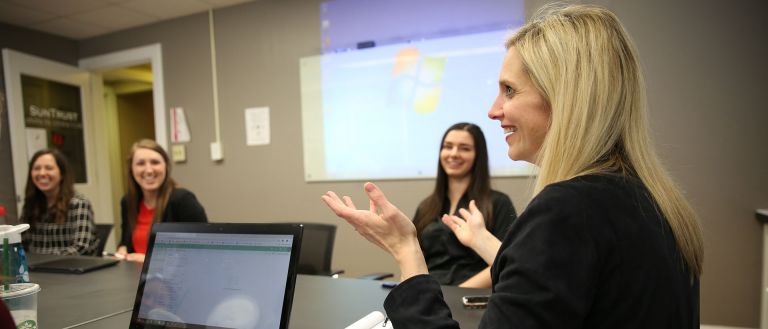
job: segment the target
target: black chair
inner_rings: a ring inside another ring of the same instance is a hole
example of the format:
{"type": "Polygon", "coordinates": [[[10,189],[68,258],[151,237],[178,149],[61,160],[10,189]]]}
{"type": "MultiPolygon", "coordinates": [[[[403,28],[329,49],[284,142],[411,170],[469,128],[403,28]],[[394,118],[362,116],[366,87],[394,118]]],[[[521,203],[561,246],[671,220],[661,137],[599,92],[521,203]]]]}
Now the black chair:
{"type": "Polygon", "coordinates": [[[345,272],[342,270],[332,270],[331,266],[334,244],[335,240],[336,226],[331,224],[311,223],[302,223],[304,227],[300,252],[297,272],[301,274],[332,276],[337,276],[345,272]]]}
{"type": "MultiPolygon", "coordinates": [[[[337,277],[345,271],[343,270],[333,270],[331,267],[336,230],[336,225],[331,224],[313,223],[301,223],[304,227],[300,252],[297,272],[301,274],[318,275],[337,277]]],[[[393,273],[374,273],[359,277],[363,279],[376,280],[381,280],[393,276],[393,273]]]]}
{"type": "Polygon", "coordinates": [[[113,225],[111,224],[95,224],[96,228],[97,246],[94,256],[101,257],[105,248],[106,243],[110,235],[113,225]]]}

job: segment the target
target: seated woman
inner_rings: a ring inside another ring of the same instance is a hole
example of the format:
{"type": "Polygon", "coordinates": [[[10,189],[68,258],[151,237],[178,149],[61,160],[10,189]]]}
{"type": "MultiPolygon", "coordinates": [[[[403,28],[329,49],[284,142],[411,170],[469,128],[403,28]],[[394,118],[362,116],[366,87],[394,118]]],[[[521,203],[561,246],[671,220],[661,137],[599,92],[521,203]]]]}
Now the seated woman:
{"type": "MultiPolygon", "coordinates": [[[[478,238],[461,238],[479,254],[492,259],[492,294],[478,328],[700,328],[699,286],[703,257],[703,240],[696,214],[663,166],[652,146],[647,121],[645,89],[636,49],[618,18],[608,10],[594,6],[557,4],[534,16],[508,40],[499,78],[498,95],[488,112],[489,118],[499,121],[510,159],[526,161],[539,167],[534,183],[534,197],[502,241],[477,229],[478,238]]],[[[367,239],[391,254],[399,265],[402,282],[390,292],[383,306],[395,329],[459,328],[436,280],[428,272],[428,268],[419,245],[414,225],[373,183],[363,185],[369,200],[369,210],[357,209],[351,199],[328,191],[321,199],[367,239]]],[[[443,220],[462,233],[462,227],[482,222],[474,213],[464,219],[448,216],[443,220]]]]}
{"type": "Polygon", "coordinates": [[[176,182],[170,177],[171,165],[168,154],[154,140],[144,139],[134,143],[128,161],[129,166],[128,171],[129,182],[127,192],[121,201],[122,236],[121,241],[116,253],[116,257],[132,261],[143,262],[147,248],[150,230],[153,223],[162,222],[207,222],[207,216],[204,209],[193,193],[185,189],[177,187],[176,182]]]}
{"type": "Polygon", "coordinates": [[[503,238],[517,214],[510,199],[506,194],[491,189],[486,142],[483,133],[477,125],[469,123],[458,123],[448,128],[441,141],[437,179],[433,193],[420,203],[413,220],[427,264],[429,272],[439,283],[446,285],[459,285],[463,287],[490,288],[491,280],[489,266],[475,251],[463,245],[447,225],[441,224],[441,216],[448,214],[457,214],[460,209],[472,208],[490,220],[485,221],[485,228],[499,239],[503,238]]]}
{"type": "Polygon", "coordinates": [[[89,255],[94,254],[97,244],[93,211],[89,200],[83,195],[74,190],[74,175],[65,156],[59,151],[55,149],[47,149],[36,152],[31,158],[26,186],[24,205],[22,209],[21,222],[30,224],[31,228],[22,234],[22,241],[27,251],[40,254],[73,255],[89,255]]]}

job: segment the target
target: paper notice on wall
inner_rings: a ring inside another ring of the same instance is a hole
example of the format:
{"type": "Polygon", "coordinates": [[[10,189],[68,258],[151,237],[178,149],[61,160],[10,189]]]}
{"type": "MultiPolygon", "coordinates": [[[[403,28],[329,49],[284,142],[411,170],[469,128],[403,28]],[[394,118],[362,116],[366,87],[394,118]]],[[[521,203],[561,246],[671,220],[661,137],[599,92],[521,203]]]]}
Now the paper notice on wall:
{"type": "Polygon", "coordinates": [[[33,156],[35,152],[48,148],[47,130],[44,128],[25,128],[26,134],[27,153],[29,160],[33,156]]]}
{"type": "Polygon", "coordinates": [[[171,139],[173,143],[185,143],[191,140],[190,132],[187,123],[183,108],[179,107],[173,107],[170,112],[171,118],[171,139]]]}
{"type": "Polygon", "coordinates": [[[245,109],[246,144],[249,146],[258,145],[266,145],[270,144],[270,132],[269,111],[269,107],[261,107],[259,108],[249,108],[245,109]]]}

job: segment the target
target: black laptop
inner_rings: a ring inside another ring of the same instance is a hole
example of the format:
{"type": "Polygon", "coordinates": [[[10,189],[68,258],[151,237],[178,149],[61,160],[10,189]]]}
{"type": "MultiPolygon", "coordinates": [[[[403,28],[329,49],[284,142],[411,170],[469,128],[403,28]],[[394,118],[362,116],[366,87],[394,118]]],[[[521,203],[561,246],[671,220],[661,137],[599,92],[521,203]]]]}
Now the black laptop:
{"type": "Polygon", "coordinates": [[[303,227],[299,224],[232,224],[210,223],[159,223],[153,225],[132,314],[130,328],[264,328],[287,329],[295,286],[296,270],[303,227]]]}
{"type": "Polygon", "coordinates": [[[114,259],[108,258],[81,256],[61,256],[52,259],[29,264],[29,269],[32,271],[41,272],[64,273],[80,274],[111,266],[116,265],[119,261],[114,259]]]}

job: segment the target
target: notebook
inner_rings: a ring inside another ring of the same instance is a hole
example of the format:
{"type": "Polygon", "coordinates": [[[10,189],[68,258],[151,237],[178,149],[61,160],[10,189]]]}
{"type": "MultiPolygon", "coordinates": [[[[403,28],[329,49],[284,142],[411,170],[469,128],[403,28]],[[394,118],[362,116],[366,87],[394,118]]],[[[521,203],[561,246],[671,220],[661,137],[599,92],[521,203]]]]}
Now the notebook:
{"type": "Polygon", "coordinates": [[[297,273],[296,269],[303,227],[299,224],[232,224],[210,223],[159,223],[153,225],[132,314],[130,328],[264,328],[287,329],[297,273]]]}
{"type": "Polygon", "coordinates": [[[29,265],[30,271],[61,273],[69,273],[80,274],[107,267],[117,264],[120,261],[113,259],[82,256],[62,256],[54,259],[34,263],[29,265]]]}

